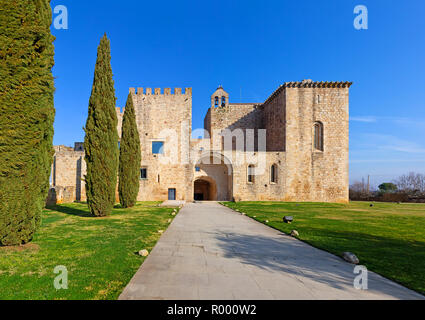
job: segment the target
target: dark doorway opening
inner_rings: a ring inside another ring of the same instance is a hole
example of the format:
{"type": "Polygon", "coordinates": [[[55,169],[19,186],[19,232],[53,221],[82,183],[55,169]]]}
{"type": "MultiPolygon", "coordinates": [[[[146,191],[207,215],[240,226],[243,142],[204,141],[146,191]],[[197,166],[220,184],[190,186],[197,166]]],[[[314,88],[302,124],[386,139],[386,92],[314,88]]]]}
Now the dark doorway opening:
{"type": "Polygon", "coordinates": [[[194,186],[194,200],[197,201],[212,201],[216,200],[217,196],[217,192],[215,183],[212,179],[202,178],[204,179],[199,179],[195,181],[194,186]]]}
{"type": "Polygon", "coordinates": [[[204,199],[204,194],[202,193],[195,193],[194,196],[194,200],[197,201],[203,201],[204,199]]]}

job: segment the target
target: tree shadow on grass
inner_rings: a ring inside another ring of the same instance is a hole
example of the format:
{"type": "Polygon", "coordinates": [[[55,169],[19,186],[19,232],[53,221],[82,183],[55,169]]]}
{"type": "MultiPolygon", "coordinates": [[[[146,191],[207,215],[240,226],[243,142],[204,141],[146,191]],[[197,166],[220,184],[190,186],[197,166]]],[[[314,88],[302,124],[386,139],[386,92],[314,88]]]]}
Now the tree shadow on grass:
{"type": "Polygon", "coordinates": [[[94,218],[94,216],[88,211],[83,210],[76,208],[71,207],[62,205],[55,205],[53,206],[48,206],[47,209],[48,209],[60,212],[66,214],[75,216],[84,217],[94,218]]]}

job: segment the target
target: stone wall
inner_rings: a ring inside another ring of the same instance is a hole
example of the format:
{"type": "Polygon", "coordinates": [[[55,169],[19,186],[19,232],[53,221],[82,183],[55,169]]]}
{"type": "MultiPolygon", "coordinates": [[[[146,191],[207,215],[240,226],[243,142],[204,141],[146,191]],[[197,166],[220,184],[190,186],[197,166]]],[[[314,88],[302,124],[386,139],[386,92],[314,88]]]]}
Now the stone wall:
{"type": "Polygon", "coordinates": [[[57,187],[52,187],[49,189],[48,196],[46,202],[46,206],[53,206],[58,204],[67,203],[71,203],[75,201],[76,201],[76,192],[75,187],[71,186],[67,187],[55,186],[57,187]]]}
{"type": "MultiPolygon", "coordinates": [[[[257,129],[263,128],[263,114],[261,109],[258,104],[233,104],[229,103],[226,107],[211,107],[208,113],[208,117],[209,123],[207,123],[208,129],[210,131],[211,143],[211,150],[219,150],[223,149],[223,139],[222,132],[227,129],[232,132],[236,132],[235,130],[240,129],[246,137],[247,129],[255,130],[254,133],[255,142],[257,141],[257,129]]],[[[233,150],[236,147],[237,141],[233,138],[233,150]]],[[[253,149],[257,150],[258,146],[257,146],[256,142],[253,149]]],[[[245,147],[241,149],[245,151],[245,147]]],[[[243,141],[245,145],[245,141],[243,141]]]]}
{"type": "Polygon", "coordinates": [[[234,182],[233,189],[233,197],[235,201],[279,201],[284,199],[285,195],[285,173],[286,169],[285,162],[285,152],[258,152],[255,154],[248,158],[245,164],[233,167],[234,174],[233,178],[234,182]],[[255,175],[253,183],[248,182],[248,165],[254,165],[256,174],[255,175]],[[277,182],[271,182],[271,166],[276,164],[277,172],[277,182]]]}
{"type": "Polygon", "coordinates": [[[267,100],[263,105],[264,115],[264,127],[267,131],[267,151],[276,151],[281,152],[286,150],[286,100],[285,91],[283,91],[271,99],[267,100]]]}
{"type": "Polygon", "coordinates": [[[123,108],[122,112],[121,109],[119,107],[116,107],[116,111],[118,123],[117,128],[118,133],[119,137],[121,137],[122,127],[123,117],[125,110],[125,108],[123,108]]]}
{"type": "Polygon", "coordinates": [[[49,197],[48,202],[54,198],[57,203],[63,203],[77,201],[86,201],[85,185],[84,178],[86,171],[86,165],[84,159],[84,151],[81,151],[81,144],[77,142],[74,148],[63,146],[55,146],[54,149],[55,150],[54,159],[52,166],[52,172],[51,187],[56,189],[55,190],[53,195],[53,191],[49,192],[49,197]]]}

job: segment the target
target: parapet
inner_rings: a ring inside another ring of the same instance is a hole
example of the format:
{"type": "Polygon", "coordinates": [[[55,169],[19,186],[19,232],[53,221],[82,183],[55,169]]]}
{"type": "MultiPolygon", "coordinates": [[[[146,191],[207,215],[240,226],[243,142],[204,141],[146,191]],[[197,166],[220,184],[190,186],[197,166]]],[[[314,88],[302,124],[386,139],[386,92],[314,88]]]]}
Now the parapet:
{"type": "Polygon", "coordinates": [[[62,155],[77,156],[81,156],[82,153],[84,153],[84,148],[83,143],[79,142],[77,143],[75,143],[74,147],[70,147],[62,145],[56,146],[54,146],[54,149],[55,155],[62,155]]]}
{"type": "Polygon", "coordinates": [[[315,82],[311,80],[304,80],[300,82],[287,82],[282,85],[283,87],[288,88],[349,88],[352,84],[352,82],[322,82],[324,81],[319,82],[315,82]]]}
{"type": "Polygon", "coordinates": [[[54,148],[55,153],[66,152],[73,152],[74,150],[74,148],[63,145],[60,145],[52,147],[54,148]]]}
{"type": "Polygon", "coordinates": [[[264,103],[265,104],[270,101],[284,89],[287,88],[350,88],[350,86],[354,83],[348,81],[344,82],[323,82],[325,81],[317,82],[313,81],[309,79],[306,80],[293,82],[286,82],[273,92],[270,96],[264,103]]]}
{"type": "Polygon", "coordinates": [[[163,93],[161,88],[154,88],[154,90],[151,89],[153,88],[146,88],[146,90],[143,89],[145,88],[139,87],[136,92],[136,88],[130,88],[129,91],[131,94],[138,95],[181,95],[192,96],[192,89],[191,87],[185,88],[185,92],[183,94],[182,92],[182,88],[174,88],[174,93],[173,93],[171,88],[164,88],[163,93]]]}

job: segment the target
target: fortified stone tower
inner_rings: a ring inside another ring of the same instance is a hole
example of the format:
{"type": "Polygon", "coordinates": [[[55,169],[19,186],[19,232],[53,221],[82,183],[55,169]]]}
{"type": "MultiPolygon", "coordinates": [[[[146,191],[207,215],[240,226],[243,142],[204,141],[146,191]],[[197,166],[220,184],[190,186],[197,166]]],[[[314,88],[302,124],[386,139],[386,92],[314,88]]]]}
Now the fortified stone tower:
{"type": "Polygon", "coordinates": [[[192,169],[189,163],[189,151],[192,115],[192,88],[186,88],[183,94],[181,88],[175,88],[173,94],[170,88],[165,88],[163,94],[161,88],[155,88],[153,92],[151,88],[146,88],[146,92],[141,88],[130,88],[135,108],[137,125],[139,130],[142,156],[140,189],[138,200],[166,200],[169,195],[174,196],[176,200],[189,200],[193,198],[192,181],[192,169]]]}
{"type": "Polygon", "coordinates": [[[264,121],[267,132],[267,151],[285,151],[285,167],[283,172],[285,184],[283,201],[305,201],[348,202],[348,184],[349,174],[348,165],[349,145],[348,141],[349,133],[349,89],[352,82],[314,82],[310,80],[304,80],[300,82],[287,82],[280,86],[264,103],[264,121]]]}

